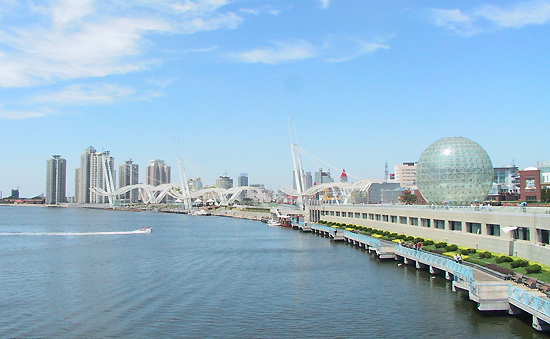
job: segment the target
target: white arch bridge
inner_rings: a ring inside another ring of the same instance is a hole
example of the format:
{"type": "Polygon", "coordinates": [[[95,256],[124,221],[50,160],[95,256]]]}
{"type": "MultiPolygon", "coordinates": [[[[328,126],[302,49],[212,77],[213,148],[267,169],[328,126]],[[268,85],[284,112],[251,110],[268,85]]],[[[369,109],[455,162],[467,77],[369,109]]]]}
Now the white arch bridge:
{"type": "Polygon", "coordinates": [[[141,184],[130,185],[123,187],[111,192],[108,192],[98,187],[90,189],[98,195],[108,197],[110,206],[114,207],[117,197],[134,189],[138,189],[143,202],[147,204],[159,204],[166,196],[170,196],[178,200],[188,202],[186,208],[191,208],[190,201],[197,198],[206,196],[214,200],[215,204],[220,205],[228,205],[233,203],[239,197],[241,192],[251,190],[259,192],[264,188],[246,186],[234,187],[230,189],[214,188],[206,188],[187,194],[182,194],[181,184],[177,183],[169,183],[156,186],[141,184]]]}

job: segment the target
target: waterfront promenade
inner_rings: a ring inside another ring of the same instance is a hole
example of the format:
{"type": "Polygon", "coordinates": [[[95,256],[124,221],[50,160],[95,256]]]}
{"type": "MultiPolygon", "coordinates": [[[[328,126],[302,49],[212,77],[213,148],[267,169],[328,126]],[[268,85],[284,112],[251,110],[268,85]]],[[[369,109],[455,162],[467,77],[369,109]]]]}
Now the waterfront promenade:
{"type": "Polygon", "coordinates": [[[470,300],[476,302],[480,311],[507,311],[511,316],[524,312],[532,315],[532,327],[539,331],[550,331],[550,299],[538,290],[529,288],[522,283],[511,280],[511,276],[505,276],[468,263],[459,263],[450,258],[421,250],[409,248],[397,243],[385,241],[361,234],[339,229],[335,232],[335,228],[314,224],[310,224],[311,232],[336,240],[340,240],[374,253],[381,259],[393,259],[405,265],[413,265],[418,269],[427,269],[432,275],[442,274],[448,280],[452,281],[453,291],[464,291],[468,293],[470,300]]]}

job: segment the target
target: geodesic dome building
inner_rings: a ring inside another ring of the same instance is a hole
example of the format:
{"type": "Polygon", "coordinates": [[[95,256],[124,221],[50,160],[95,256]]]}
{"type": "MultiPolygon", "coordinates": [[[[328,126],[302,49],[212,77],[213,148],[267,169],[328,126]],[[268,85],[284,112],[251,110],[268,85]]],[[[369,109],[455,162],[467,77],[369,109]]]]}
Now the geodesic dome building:
{"type": "Polygon", "coordinates": [[[485,150],[478,143],[463,137],[447,137],[439,140],[428,147],[420,156],[417,166],[417,185],[420,192],[426,201],[433,204],[443,204],[447,202],[454,205],[469,205],[474,202],[480,202],[485,200],[492,187],[493,175],[493,168],[491,160],[485,150]]]}

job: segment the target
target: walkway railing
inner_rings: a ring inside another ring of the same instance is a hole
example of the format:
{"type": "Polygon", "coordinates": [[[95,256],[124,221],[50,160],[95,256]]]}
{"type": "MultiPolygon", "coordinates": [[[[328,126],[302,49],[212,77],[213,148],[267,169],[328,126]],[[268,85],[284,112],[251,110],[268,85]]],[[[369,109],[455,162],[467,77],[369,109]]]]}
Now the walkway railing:
{"type": "Polygon", "coordinates": [[[520,304],[545,316],[550,318],[550,301],[544,299],[519,288],[509,284],[508,287],[508,295],[509,299],[515,300],[520,304]]]}
{"type": "Polygon", "coordinates": [[[349,231],[345,231],[345,237],[353,240],[368,244],[370,246],[376,248],[377,251],[380,251],[381,247],[381,243],[380,239],[379,239],[361,234],[355,233],[349,231]]]}
{"type": "Polygon", "coordinates": [[[334,230],[334,228],[322,225],[317,224],[313,224],[311,225],[313,229],[316,229],[327,232],[333,232],[334,230]]]}
{"type": "Polygon", "coordinates": [[[456,276],[458,276],[465,280],[470,281],[473,279],[473,269],[460,264],[449,258],[448,258],[427,252],[413,249],[396,244],[395,247],[395,253],[406,256],[413,259],[417,259],[422,262],[426,264],[431,265],[449,272],[456,276]]]}

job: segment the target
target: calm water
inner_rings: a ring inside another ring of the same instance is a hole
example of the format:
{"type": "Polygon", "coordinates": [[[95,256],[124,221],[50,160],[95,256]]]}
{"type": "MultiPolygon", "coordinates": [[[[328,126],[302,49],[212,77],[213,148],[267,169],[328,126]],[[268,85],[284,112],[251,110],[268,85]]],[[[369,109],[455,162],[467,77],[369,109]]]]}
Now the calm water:
{"type": "Polygon", "coordinates": [[[292,230],[266,226],[260,222],[218,217],[204,217],[155,213],[136,213],[67,208],[15,207],[0,206],[0,282],[0,337],[67,338],[331,338],[414,338],[426,336],[452,338],[548,338],[530,328],[530,324],[508,316],[487,316],[478,312],[464,294],[450,292],[451,285],[441,277],[431,279],[429,273],[409,267],[398,267],[394,261],[378,261],[364,251],[345,244],[332,244],[328,239],[292,230]],[[149,226],[155,230],[150,234],[67,236],[51,235],[5,235],[11,232],[74,232],[130,231],[149,226]]]}

